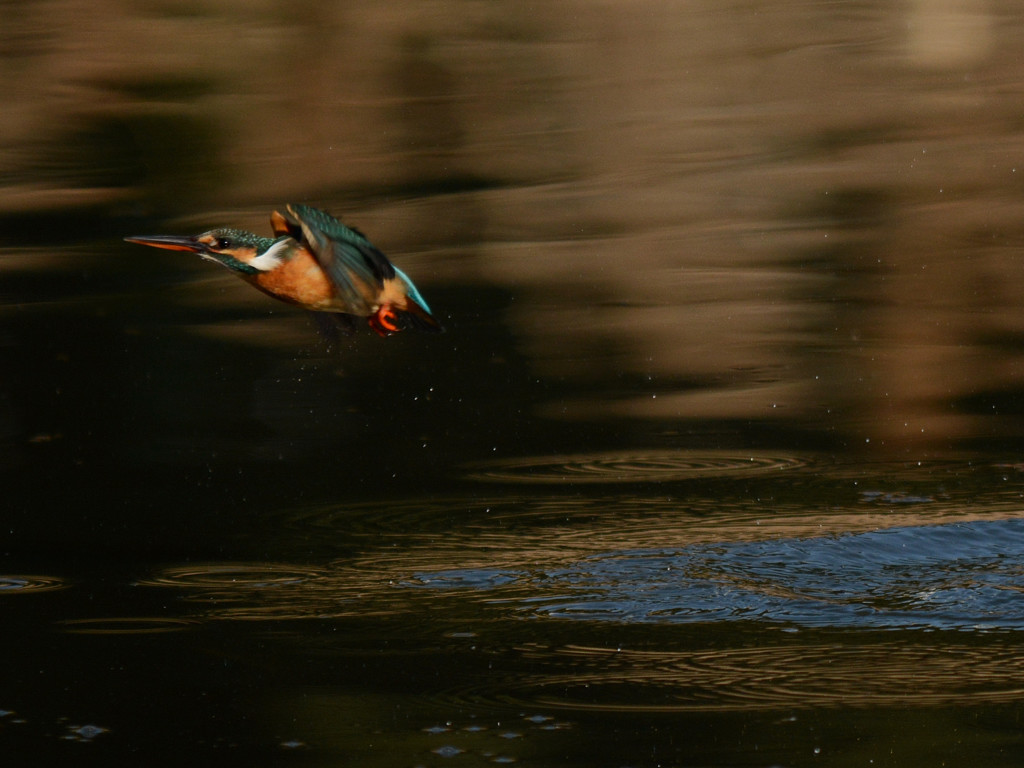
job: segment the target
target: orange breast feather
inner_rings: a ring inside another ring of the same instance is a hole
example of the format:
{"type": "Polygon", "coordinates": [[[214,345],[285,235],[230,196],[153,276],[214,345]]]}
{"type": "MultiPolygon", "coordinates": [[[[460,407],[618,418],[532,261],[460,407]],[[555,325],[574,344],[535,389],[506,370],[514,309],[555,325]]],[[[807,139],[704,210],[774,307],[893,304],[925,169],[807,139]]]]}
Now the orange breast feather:
{"type": "Polygon", "coordinates": [[[335,289],[313,256],[308,253],[299,253],[293,258],[274,269],[254,276],[253,281],[261,290],[279,299],[311,309],[329,309],[336,299],[335,289]]]}

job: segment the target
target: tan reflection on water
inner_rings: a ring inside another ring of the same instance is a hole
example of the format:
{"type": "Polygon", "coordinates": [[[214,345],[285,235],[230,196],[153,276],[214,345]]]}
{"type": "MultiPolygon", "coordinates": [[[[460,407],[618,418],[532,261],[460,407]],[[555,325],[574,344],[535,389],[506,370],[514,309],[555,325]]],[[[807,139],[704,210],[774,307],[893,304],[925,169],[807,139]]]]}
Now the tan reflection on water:
{"type": "Polygon", "coordinates": [[[830,536],[912,525],[939,525],[944,523],[1012,519],[1020,515],[1020,498],[1009,498],[977,508],[965,507],[962,500],[943,499],[921,504],[884,504],[811,509],[795,504],[777,504],[769,508],[706,499],[681,503],[678,499],[613,496],[598,501],[563,499],[518,504],[515,499],[487,504],[488,518],[472,525],[453,525],[447,533],[425,532],[416,536],[379,534],[384,543],[397,538],[403,542],[401,555],[386,547],[359,556],[357,563],[370,571],[395,577],[463,569],[528,569],[533,566],[552,567],[576,562],[592,555],[641,550],[673,550],[700,544],[830,536]]]}
{"type": "Polygon", "coordinates": [[[195,607],[195,613],[206,618],[238,620],[279,620],[334,617],[349,615],[384,615],[397,611],[398,607],[379,607],[375,610],[365,599],[367,589],[376,591],[373,577],[361,579],[344,567],[333,568],[273,563],[212,562],[170,567],[136,583],[142,586],[172,588],[182,593],[186,601],[195,607]]]}
{"type": "Polygon", "coordinates": [[[807,459],[792,455],[714,451],[663,451],[647,453],[634,452],[585,454],[498,460],[480,463],[468,468],[467,477],[475,480],[532,484],[581,485],[608,483],[647,483],[668,482],[692,478],[764,476],[806,466],[807,459]]]}
{"type": "Polygon", "coordinates": [[[675,652],[568,646],[553,651],[529,647],[522,649],[525,656],[541,664],[573,669],[562,677],[555,673],[521,680],[513,695],[547,706],[562,708],[655,711],[722,709],[735,710],[826,707],[909,706],[934,706],[953,703],[998,703],[1018,700],[1024,691],[1021,680],[1024,664],[1016,646],[992,642],[979,647],[898,642],[869,644],[806,644],[798,642],[774,647],[710,649],[675,652]]]}

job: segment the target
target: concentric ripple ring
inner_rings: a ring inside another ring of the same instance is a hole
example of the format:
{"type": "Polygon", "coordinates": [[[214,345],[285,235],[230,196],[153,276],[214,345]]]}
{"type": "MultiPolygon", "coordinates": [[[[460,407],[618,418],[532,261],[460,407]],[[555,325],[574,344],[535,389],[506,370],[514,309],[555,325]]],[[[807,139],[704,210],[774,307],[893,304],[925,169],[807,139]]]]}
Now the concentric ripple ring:
{"type": "Polygon", "coordinates": [[[643,483],[747,475],[762,476],[808,466],[805,458],[789,454],[752,453],[733,451],[669,451],[665,452],[605,453],[529,457],[481,463],[467,467],[467,477],[478,481],[541,484],[643,483]]]}
{"type": "Polygon", "coordinates": [[[279,563],[209,563],[170,567],[151,577],[136,582],[142,586],[153,586],[200,589],[219,588],[235,588],[254,589],[292,585],[308,582],[322,577],[323,571],[319,568],[279,563]]]}

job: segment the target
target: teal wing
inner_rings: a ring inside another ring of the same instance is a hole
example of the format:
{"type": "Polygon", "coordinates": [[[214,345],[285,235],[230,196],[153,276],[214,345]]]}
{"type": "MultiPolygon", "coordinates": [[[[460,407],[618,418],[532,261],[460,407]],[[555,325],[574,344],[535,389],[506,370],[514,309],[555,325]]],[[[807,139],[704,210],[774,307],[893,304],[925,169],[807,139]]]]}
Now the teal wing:
{"type": "Polygon", "coordinates": [[[348,227],[323,211],[299,203],[286,206],[287,213],[282,216],[288,231],[294,238],[307,245],[340,293],[344,301],[354,307],[364,303],[368,291],[374,294],[381,288],[384,280],[396,278],[395,268],[384,254],[374,246],[358,231],[348,227]]]}

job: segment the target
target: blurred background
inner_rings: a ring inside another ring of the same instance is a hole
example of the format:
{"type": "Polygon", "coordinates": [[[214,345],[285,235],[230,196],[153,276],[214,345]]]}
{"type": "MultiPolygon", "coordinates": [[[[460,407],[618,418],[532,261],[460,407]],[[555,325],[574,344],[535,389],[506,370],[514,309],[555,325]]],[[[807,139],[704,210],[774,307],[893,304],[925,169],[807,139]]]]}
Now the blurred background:
{"type": "MultiPolygon", "coordinates": [[[[889,726],[894,693],[920,686],[921,658],[943,659],[927,673],[956,687],[965,649],[857,637],[847,673],[802,700],[861,709],[853,720],[816,716],[806,732],[774,730],[795,702],[768,696],[767,719],[746,721],[742,706],[714,688],[724,675],[672,677],[695,694],[682,707],[659,676],[708,633],[727,649],[729,670],[740,650],[765,644],[765,626],[826,628],[770,662],[803,683],[821,676],[845,630],[1020,630],[1016,572],[999,570],[991,601],[978,608],[977,581],[948,580],[966,536],[986,565],[1024,554],[1013,523],[1024,484],[1024,17],[1014,3],[997,0],[759,2],[0,0],[0,546],[18,628],[4,650],[12,665],[0,687],[0,745],[34,754],[87,740],[106,758],[171,745],[194,758],[266,756],[256,712],[276,723],[322,717],[336,724],[274,739],[269,759],[431,763],[470,753],[485,763],[504,756],[537,764],[741,763],[751,757],[742,730],[779,739],[776,764],[801,764],[829,727],[886,748],[909,731],[889,726]],[[140,248],[122,241],[127,234],[190,234],[225,225],[268,234],[270,212],[292,201],[327,209],[367,235],[414,279],[448,331],[439,337],[409,333],[382,340],[364,330],[333,345],[304,314],[188,254],[140,248]],[[551,724],[562,741],[514,754],[429,740],[484,698],[488,729],[504,717],[539,731],[551,724]],[[675,656],[618,660],[620,699],[584,703],[565,693],[608,674],[595,650],[630,638],[675,656]],[[196,739],[196,724],[166,730],[182,700],[155,663],[238,717],[196,739]],[[492,668],[467,662],[437,638],[505,661],[485,696],[439,693],[427,680],[492,668]],[[872,539],[825,555],[792,543],[911,526],[896,549],[927,554],[910,581],[890,542],[872,539]],[[694,579],[636,603],[636,593],[662,583],[631,557],[672,543],[669,567],[694,579]],[[372,735],[404,705],[415,710],[400,759],[373,751],[372,735]],[[736,564],[780,559],[820,565],[811,586],[783,570],[752,575],[736,564]],[[794,608],[819,592],[860,595],[854,613],[794,608]],[[785,552],[707,551],[697,558],[688,546],[785,539],[785,552]],[[688,753],[673,737],[681,720],[647,720],[639,712],[691,712],[685,728],[708,735],[688,753]],[[145,682],[93,694],[110,669],[133,667],[145,682]],[[894,665],[879,691],[850,688],[886,658],[894,665]],[[938,577],[949,602],[923,604],[919,588],[938,577]],[[407,643],[402,661],[373,666],[382,645],[407,643]],[[331,699],[354,668],[366,678],[358,692],[331,699]],[[595,733],[624,732],[619,762],[595,733]],[[205,690],[230,647],[236,669],[205,690]],[[568,605],[525,610],[532,602],[576,595],[568,605]],[[690,593],[726,573],[724,592],[690,593]],[[132,712],[129,700],[154,698],[153,713],[132,712]],[[527,669],[541,676],[537,689],[518,687],[527,669]],[[340,711],[352,732],[332,742],[340,711]],[[709,725],[694,700],[724,715],[709,725]],[[703,623],[681,640],[677,621],[703,623]],[[610,557],[611,571],[577,566],[610,557]],[[583,711],[610,719],[585,727],[583,711]]],[[[1006,674],[1020,667],[1013,649],[972,648],[967,659],[1005,659],[963,686],[1003,709],[970,710],[999,732],[1019,715],[1006,674]]],[[[961,694],[937,686],[913,722],[949,755],[961,694]]],[[[907,746],[903,763],[935,752],[907,746]]]]}
{"type": "MultiPolygon", "coordinates": [[[[7,94],[0,133],[0,199],[7,289],[25,312],[58,294],[136,292],[142,322],[177,302],[285,315],[250,331],[222,327],[243,343],[262,344],[298,321],[278,307],[183,257],[140,252],[112,237],[152,225],[182,232],[229,224],[266,233],[269,210],[293,200],[322,205],[364,229],[431,290],[477,290],[478,309],[513,334],[512,351],[493,338],[492,352],[519,354],[532,373],[560,391],[538,394],[533,416],[557,422],[616,418],[674,423],[765,419],[841,446],[925,450],[1020,442],[1017,196],[1020,191],[1019,14],[987,0],[924,0],[901,3],[720,4],[426,3],[384,7],[377,3],[167,2],[8,2],[0,44],[7,94]],[[106,238],[102,251],[68,247],[106,238]]],[[[47,431],[15,408],[7,417],[8,432],[47,431]]],[[[460,328],[480,322],[471,315],[451,318],[460,328]]]]}

